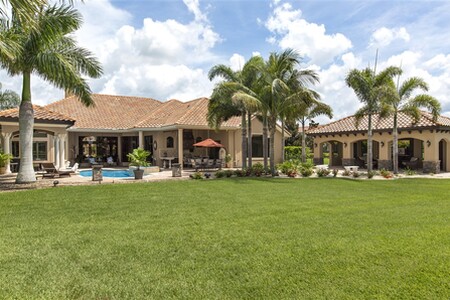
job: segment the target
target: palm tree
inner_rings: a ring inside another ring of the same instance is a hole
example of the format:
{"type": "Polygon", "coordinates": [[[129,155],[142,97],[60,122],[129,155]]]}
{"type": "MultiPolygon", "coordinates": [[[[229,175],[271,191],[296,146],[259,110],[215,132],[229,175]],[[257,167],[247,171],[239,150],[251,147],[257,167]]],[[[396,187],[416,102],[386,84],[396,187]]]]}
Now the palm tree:
{"type": "Polygon", "coordinates": [[[252,91],[241,90],[232,97],[238,99],[261,112],[263,117],[263,123],[267,125],[269,131],[270,139],[269,155],[270,157],[270,169],[273,175],[275,171],[274,155],[275,153],[275,134],[278,120],[282,119],[283,123],[287,113],[300,98],[302,102],[307,99],[300,96],[305,92],[305,87],[307,83],[313,83],[318,82],[318,77],[315,72],[308,70],[299,71],[296,68],[300,61],[300,56],[293,49],[288,49],[280,53],[271,53],[261,73],[262,76],[256,88],[252,91]]]}
{"type": "Polygon", "coordinates": [[[81,15],[71,7],[65,6],[50,6],[42,9],[34,18],[35,26],[28,26],[17,19],[13,19],[12,22],[1,22],[3,31],[11,32],[14,39],[20,46],[14,54],[13,60],[0,54],[0,62],[10,75],[22,75],[23,82],[22,93],[22,98],[19,110],[20,152],[21,163],[16,183],[35,182],[35,177],[32,162],[32,145],[34,120],[31,93],[31,74],[37,75],[56,86],[65,90],[78,97],[81,102],[88,106],[93,104],[90,89],[82,74],[95,78],[100,76],[102,72],[101,66],[88,50],[78,47],[74,39],[68,35],[79,29],[81,25],[81,15]]]}
{"type": "Polygon", "coordinates": [[[0,110],[8,109],[11,108],[18,107],[20,103],[20,99],[19,95],[15,92],[11,90],[2,90],[2,86],[0,82],[0,110]]]}
{"type": "Polygon", "coordinates": [[[372,115],[376,113],[380,112],[380,103],[386,94],[382,91],[388,86],[392,86],[393,82],[392,78],[401,73],[401,69],[394,67],[388,67],[377,75],[376,71],[369,68],[361,70],[353,69],[347,74],[346,81],[347,85],[353,89],[360,102],[362,102],[364,106],[358,110],[355,114],[357,126],[362,118],[367,114],[368,120],[367,156],[367,168],[369,172],[371,172],[373,163],[372,161],[373,157],[372,142],[372,115]]]}
{"type": "Polygon", "coordinates": [[[221,123],[234,116],[241,115],[242,141],[242,165],[245,169],[247,165],[247,156],[249,159],[249,164],[251,167],[251,120],[252,112],[251,108],[241,101],[237,100],[233,100],[233,96],[237,91],[244,90],[250,90],[254,85],[258,78],[259,67],[264,62],[260,56],[254,56],[245,63],[242,70],[234,71],[228,66],[222,64],[212,67],[209,73],[209,79],[212,80],[217,77],[222,77],[223,81],[218,83],[214,89],[208,105],[208,121],[210,125],[215,128],[219,128],[221,123]],[[250,130],[247,137],[247,128],[250,130]]]}
{"type": "Polygon", "coordinates": [[[412,77],[405,80],[399,87],[397,82],[397,88],[390,88],[386,90],[387,95],[383,98],[381,115],[382,117],[393,116],[393,170],[396,175],[398,172],[398,113],[402,112],[413,117],[417,122],[420,118],[420,113],[419,108],[425,108],[431,111],[432,115],[435,121],[440,113],[441,107],[439,101],[433,97],[425,94],[420,94],[412,96],[415,91],[419,89],[423,91],[428,91],[428,85],[424,80],[418,77],[412,77]]]}
{"type": "Polygon", "coordinates": [[[320,101],[320,98],[316,97],[319,95],[310,95],[306,94],[305,97],[309,97],[308,101],[299,102],[294,108],[291,112],[291,118],[296,119],[300,122],[302,130],[301,131],[302,158],[302,162],[305,163],[306,161],[306,135],[305,130],[306,122],[311,121],[318,116],[325,115],[331,118],[333,117],[332,108],[328,105],[320,101]]]}

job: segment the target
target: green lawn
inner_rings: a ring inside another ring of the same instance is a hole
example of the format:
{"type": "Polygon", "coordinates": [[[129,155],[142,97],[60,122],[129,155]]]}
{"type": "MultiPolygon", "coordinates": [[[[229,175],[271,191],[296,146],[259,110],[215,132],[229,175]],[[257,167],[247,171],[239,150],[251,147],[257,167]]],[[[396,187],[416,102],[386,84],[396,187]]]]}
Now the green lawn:
{"type": "Polygon", "coordinates": [[[204,181],[179,181],[133,184],[68,187],[0,194],[0,299],[64,299],[68,298],[95,299],[163,299],[178,298],[187,299],[284,298],[321,299],[450,299],[450,180],[435,180],[357,181],[341,179],[224,179],[204,181]]]}

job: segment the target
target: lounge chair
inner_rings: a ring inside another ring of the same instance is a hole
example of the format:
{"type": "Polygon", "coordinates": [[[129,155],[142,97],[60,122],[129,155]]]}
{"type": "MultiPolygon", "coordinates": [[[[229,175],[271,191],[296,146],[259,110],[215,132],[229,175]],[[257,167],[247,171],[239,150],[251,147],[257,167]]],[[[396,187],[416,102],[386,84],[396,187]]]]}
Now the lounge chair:
{"type": "Polygon", "coordinates": [[[56,176],[60,177],[65,176],[70,176],[72,175],[70,174],[75,172],[71,170],[57,170],[53,163],[41,163],[42,167],[45,172],[42,176],[44,178],[53,178],[56,176]]]}

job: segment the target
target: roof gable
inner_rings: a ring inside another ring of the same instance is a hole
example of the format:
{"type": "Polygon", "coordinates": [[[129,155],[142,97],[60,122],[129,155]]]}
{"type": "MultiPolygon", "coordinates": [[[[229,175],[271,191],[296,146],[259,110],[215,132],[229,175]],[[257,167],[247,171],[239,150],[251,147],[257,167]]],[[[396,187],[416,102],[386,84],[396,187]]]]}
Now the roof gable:
{"type": "MultiPolygon", "coordinates": [[[[68,124],[70,125],[74,123],[74,119],[63,114],[38,105],[33,105],[34,119],[36,123],[49,123],[68,124]]],[[[13,108],[1,111],[0,112],[0,120],[15,122],[18,122],[19,118],[19,108],[13,108]]]]}
{"type": "Polygon", "coordinates": [[[75,96],[71,96],[47,105],[47,108],[69,115],[77,121],[72,128],[83,129],[126,129],[133,128],[135,124],[141,121],[162,104],[161,102],[150,98],[93,94],[94,106],[88,107],[84,106],[75,96]]]}

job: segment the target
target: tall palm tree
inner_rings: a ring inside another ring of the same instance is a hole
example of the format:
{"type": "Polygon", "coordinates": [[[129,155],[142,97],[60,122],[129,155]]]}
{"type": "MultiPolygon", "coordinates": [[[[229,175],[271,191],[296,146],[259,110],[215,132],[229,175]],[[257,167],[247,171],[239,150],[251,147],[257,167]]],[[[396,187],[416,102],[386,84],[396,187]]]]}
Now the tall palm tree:
{"type": "Polygon", "coordinates": [[[349,72],[346,77],[346,84],[353,89],[360,102],[363,103],[363,107],[358,110],[355,114],[357,126],[362,118],[367,114],[368,120],[367,157],[367,168],[370,173],[373,168],[372,129],[372,115],[376,113],[380,112],[380,104],[383,98],[387,94],[382,91],[389,85],[392,87],[393,83],[393,77],[401,73],[401,69],[396,67],[388,67],[377,75],[375,70],[368,68],[361,70],[354,69],[349,72]]]}
{"type": "Polygon", "coordinates": [[[2,90],[2,86],[0,82],[0,110],[8,109],[11,108],[18,107],[20,103],[20,99],[19,95],[15,92],[11,90],[2,90]]]}
{"type": "Polygon", "coordinates": [[[99,77],[102,72],[101,66],[88,50],[78,47],[75,40],[69,35],[81,27],[81,15],[73,8],[66,6],[50,6],[44,8],[34,17],[35,26],[28,26],[17,19],[10,22],[0,22],[4,26],[0,29],[13,33],[14,39],[20,46],[14,54],[13,60],[0,55],[0,62],[10,75],[21,75],[23,80],[22,93],[22,98],[19,110],[20,152],[21,163],[16,181],[17,183],[34,182],[35,178],[32,162],[32,145],[34,121],[31,92],[31,74],[37,75],[56,86],[69,92],[78,97],[81,102],[88,106],[93,104],[90,88],[82,75],[87,75],[94,78],[99,77]]]}
{"type": "Polygon", "coordinates": [[[399,87],[397,82],[397,88],[390,88],[386,90],[386,97],[383,98],[381,115],[382,117],[393,116],[393,170],[396,175],[398,172],[398,113],[402,112],[413,117],[417,122],[420,118],[420,113],[419,108],[424,108],[430,110],[435,121],[440,113],[441,107],[439,101],[433,97],[426,94],[419,94],[412,96],[416,90],[428,91],[428,85],[422,78],[416,77],[412,77],[405,80],[399,87]]]}
{"type": "Polygon", "coordinates": [[[330,118],[333,118],[332,107],[320,101],[320,98],[316,95],[308,93],[309,94],[305,94],[305,97],[309,97],[308,101],[299,102],[295,106],[290,112],[291,112],[290,118],[298,120],[300,122],[302,130],[301,131],[302,158],[302,163],[306,162],[306,135],[305,130],[306,122],[312,121],[314,117],[315,118],[322,115],[326,115],[330,118]]]}
{"type": "Polygon", "coordinates": [[[210,125],[215,128],[219,128],[221,123],[233,116],[241,115],[242,141],[242,165],[245,169],[247,165],[247,157],[249,157],[249,165],[251,165],[251,120],[252,110],[243,102],[232,98],[235,92],[242,90],[251,90],[258,78],[259,74],[259,66],[263,64],[263,59],[259,56],[254,56],[245,63],[242,70],[234,71],[228,66],[222,64],[212,67],[209,73],[209,79],[212,80],[217,77],[222,77],[223,81],[218,83],[215,87],[211,96],[208,106],[208,121],[210,125]],[[250,131],[247,133],[247,128],[250,131]]]}
{"type": "Polygon", "coordinates": [[[269,144],[270,169],[273,175],[275,172],[275,165],[274,161],[275,153],[275,134],[277,126],[277,121],[286,116],[288,110],[300,99],[306,100],[299,95],[304,93],[306,84],[318,82],[318,77],[315,72],[308,70],[300,71],[296,69],[300,62],[300,57],[298,53],[290,48],[280,53],[271,53],[264,66],[258,86],[254,91],[239,91],[233,97],[255,108],[263,114],[263,120],[268,128],[270,137],[269,144]]]}

